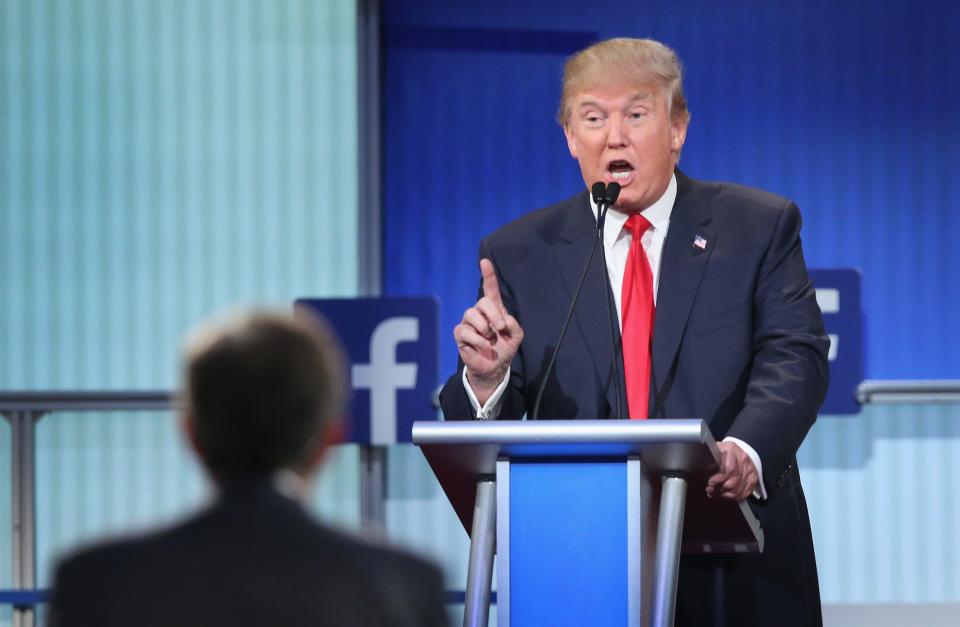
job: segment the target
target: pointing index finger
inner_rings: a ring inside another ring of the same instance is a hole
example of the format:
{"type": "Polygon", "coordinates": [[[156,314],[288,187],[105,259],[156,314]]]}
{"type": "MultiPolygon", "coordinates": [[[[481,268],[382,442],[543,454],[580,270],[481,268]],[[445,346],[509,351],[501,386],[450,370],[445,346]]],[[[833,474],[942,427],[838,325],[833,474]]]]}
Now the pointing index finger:
{"type": "Polygon", "coordinates": [[[504,308],[502,302],[496,273],[493,265],[491,261],[485,258],[480,260],[480,269],[482,277],[482,288],[484,296],[492,300],[502,312],[504,308]]]}

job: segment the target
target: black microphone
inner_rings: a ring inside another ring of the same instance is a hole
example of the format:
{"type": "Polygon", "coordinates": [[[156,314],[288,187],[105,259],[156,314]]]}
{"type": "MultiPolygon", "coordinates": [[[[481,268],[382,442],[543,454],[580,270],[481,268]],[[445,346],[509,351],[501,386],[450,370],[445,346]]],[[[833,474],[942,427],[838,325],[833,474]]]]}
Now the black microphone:
{"type": "MultiPolygon", "coordinates": [[[[607,193],[607,186],[601,181],[600,181],[593,184],[591,188],[591,194],[594,202],[598,207],[598,212],[601,205],[606,201],[607,193]]],[[[619,193],[619,185],[617,185],[617,193],[619,193]]]]}
{"type": "MultiPolygon", "coordinates": [[[[616,402],[616,411],[613,418],[619,419],[623,417],[618,352],[618,345],[616,339],[615,326],[617,322],[615,315],[615,302],[609,280],[609,275],[605,255],[601,256],[604,275],[604,289],[612,358],[611,369],[613,373],[616,402]]],[[[601,210],[598,202],[598,237],[602,237],[606,214],[616,201],[622,188],[618,183],[612,182],[606,186],[604,197],[606,207],[601,210]]]]}
{"type": "MultiPolygon", "coordinates": [[[[596,182],[591,188],[591,194],[598,209],[598,226],[591,250],[579,280],[566,316],[555,348],[546,368],[536,396],[534,407],[528,419],[537,420],[543,394],[551,373],[579,297],[591,262],[597,249],[597,245],[602,237],[602,228],[606,210],[613,202],[608,200],[610,195],[610,186],[616,185],[613,195],[614,200],[619,193],[620,185],[612,182],[609,187],[602,182],[596,182]]],[[[609,292],[609,280],[605,280],[605,291],[609,292]]],[[[604,258],[604,271],[606,277],[606,266],[604,258]]],[[[608,300],[608,318],[610,312],[608,300]]]]}
{"type": "Polygon", "coordinates": [[[612,182],[606,186],[606,190],[605,197],[607,205],[607,208],[612,207],[615,203],[618,197],[621,190],[621,186],[617,182],[612,182]]]}

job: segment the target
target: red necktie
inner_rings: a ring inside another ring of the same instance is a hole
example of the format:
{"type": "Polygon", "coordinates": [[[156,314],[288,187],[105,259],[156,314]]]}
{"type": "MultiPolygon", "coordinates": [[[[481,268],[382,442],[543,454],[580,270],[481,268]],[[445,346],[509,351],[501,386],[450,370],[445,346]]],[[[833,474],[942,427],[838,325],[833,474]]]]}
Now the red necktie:
{"type": "Polygon", "coordinates": [[[651,366],[651,342],[655,310],[652,274],[647,256],[641,242],[642,235],[652,224],[639,214],[632,214],[623,226],[633,235],[626,264],[621,296],[622,318],[622,344],[629,417],[633,419],[644,419],[648,418],[649,385],[651,366]]]}

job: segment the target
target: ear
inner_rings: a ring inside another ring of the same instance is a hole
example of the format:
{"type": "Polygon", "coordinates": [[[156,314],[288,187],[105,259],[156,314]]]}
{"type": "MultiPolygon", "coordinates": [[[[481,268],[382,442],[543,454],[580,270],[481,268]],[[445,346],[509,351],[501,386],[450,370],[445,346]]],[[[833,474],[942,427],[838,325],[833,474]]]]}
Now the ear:
{"type": "Polygon", "coordinates": [[[180,429],[189,446],[200,459],[204,460],[204,454],[199,442],[197,434],[196,425],[192,415],[188,412],[184,412],[181,416],[180,421],[180,429]]]}
{"type": "Polygon", "coordinates": [[[684,144],[687,130],[687,122],[683,117],[678,117],[671,122],[670,130],[671,136],[671,151],[674,153],[679,153],[684,144]]]}
{"type": "Polygon", "coordinates": [[[326,459],[326,456],[331,447],[344,441],[345,435],[344,420],[334,420],[326,427],[317,438],[315,446],[307,462],[307,468],[308,474],[318,469],[326,459]]]}
{"type": "Polygon", "coordinates": [[[570,123],[564,124],[564,132],[567,142],[570,153],[573,158],[578,160],[578,156],[577,151],[575,134],[570,123]]]}

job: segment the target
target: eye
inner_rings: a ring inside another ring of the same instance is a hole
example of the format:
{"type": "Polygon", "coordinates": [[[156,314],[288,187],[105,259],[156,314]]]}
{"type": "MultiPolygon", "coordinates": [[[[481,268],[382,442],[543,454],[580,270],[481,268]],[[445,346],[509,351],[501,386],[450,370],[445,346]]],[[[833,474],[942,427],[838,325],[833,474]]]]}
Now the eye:
{"type": "Polygon", "coordinates": [[[603,123],[603,118],[600,114],[595,112],[591,112],[584,115],[582,119],[585,124],[590,127],[600,127],[603,123]]]}
{"type": "Polygon", "coordinates": [[[629,116],[631,120],[640,120],[647,116],[647,111],[635,111],[631,112],[629,116]]]}

